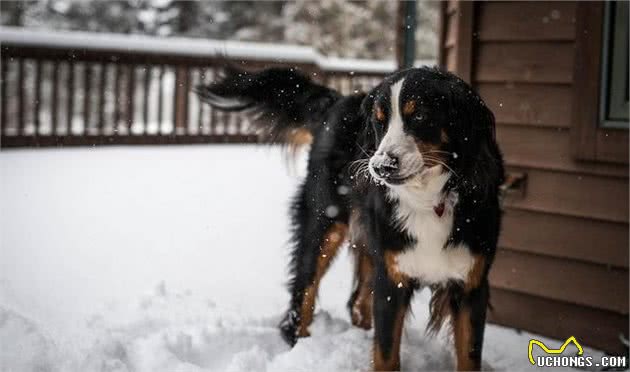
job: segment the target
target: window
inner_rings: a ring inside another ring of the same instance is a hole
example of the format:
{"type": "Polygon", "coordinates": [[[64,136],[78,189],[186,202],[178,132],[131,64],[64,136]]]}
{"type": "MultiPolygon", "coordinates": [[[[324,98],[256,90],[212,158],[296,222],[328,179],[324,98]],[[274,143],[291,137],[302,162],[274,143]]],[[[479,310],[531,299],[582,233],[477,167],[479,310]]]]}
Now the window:
{"type": "Polygon", "coordinates": [[[602,64],[602,76],[600,114],[600,123],[602,127],[628,128],[629,111],[629,78],[628,74],[629,64],[628,41],[628,2],[624,1],[607,2],[604,17],[604,26],[602,64]]]}
{"type": "Polygon", "coordinates": [[[572,151],[574,159],[582,161],[628,164],[628,3],[624,1],[612,2],[578,1],[576,8],[576,22],[574,66],[572,87],[573,93],[573,110],[571,132],[572,151]]]}

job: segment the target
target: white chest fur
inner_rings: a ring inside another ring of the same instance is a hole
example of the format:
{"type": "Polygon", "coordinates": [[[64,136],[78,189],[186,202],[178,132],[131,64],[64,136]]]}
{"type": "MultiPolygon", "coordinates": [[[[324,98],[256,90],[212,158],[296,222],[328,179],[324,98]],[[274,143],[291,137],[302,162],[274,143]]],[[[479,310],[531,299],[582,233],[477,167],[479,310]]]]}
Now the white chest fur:
{"type": "Polygon", "coordinates": [[[442,201],[442,189],[449,177],[450,173],[441,173],[440,167],[436,169],[431,169],[418,179],[401,186],[395,186],[390,189],[389,198],[398,199],[399,203],[394,217],[401,228],[416,239],[416,244],[397,256],[397,265],[399,271],[413,278],[417,278],[425,283],[440,283],[450,279],[465,280],[474,263],[474,259],[465,243],[454,246],[445,246],[453,225],[453,208],[457,202],[457,196],[452,194],[446,197],[444,213],[440,217],[433,208],[442,201]]]}

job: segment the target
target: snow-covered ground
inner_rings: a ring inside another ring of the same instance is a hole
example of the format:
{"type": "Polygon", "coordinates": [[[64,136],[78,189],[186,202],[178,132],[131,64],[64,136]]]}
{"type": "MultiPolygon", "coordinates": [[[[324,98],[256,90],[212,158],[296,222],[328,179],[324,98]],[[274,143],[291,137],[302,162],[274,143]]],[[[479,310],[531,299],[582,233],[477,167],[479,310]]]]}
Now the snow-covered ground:
{"type": "MultiPolygon", "coordinates": [[[[289,298],[285,290],[288,234],[286,213],[289,199],[299,181],[304,159],[288,166],[279,149],[239,145],[97,148],[4,151],[0,153],[0,371],[265,371],[365,370],[369,368],[371,333],[352,327],[344,305],[350,292],[350,260],[343,251],[322,283],[317,316],[311,328],[312,337],[302,340],[291,350],[280,339],[276,327],[289,298]]],[[[428,294],[422,292],[414,299],[414,314],[405,327],[401,362],[404,370],[448,370],[454,367],[446,336],[425,337],[428,294]]],[[[496,370],[533,369],[527,359],[527,343],[533,335],[491,325],[486,330],[484,367],[496,370]]],[[[540,338],[554,346],[560,342],[540,338]]],[[[590,355],[599,355],[593,350],[584,350],[590,355]]]]}

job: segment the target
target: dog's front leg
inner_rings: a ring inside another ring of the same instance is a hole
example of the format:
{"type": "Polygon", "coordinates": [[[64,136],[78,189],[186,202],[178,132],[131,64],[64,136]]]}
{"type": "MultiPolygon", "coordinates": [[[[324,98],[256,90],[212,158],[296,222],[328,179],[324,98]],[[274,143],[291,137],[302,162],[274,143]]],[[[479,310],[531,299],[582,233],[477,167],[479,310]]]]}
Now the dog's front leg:
{"type": "Polygon", "coordinates": [[[489,292],[489,286],[486,276],[475,287],[466,287],[460,292],[461,297],[456,302],[452,311],[452,317],[455,347],[457,359],[457,371],[477,371],[481,369],[482,351],[486,314],[486,309],[488,304],[489,292]]]}
{"type": "Polygon", "coordinates": [[[412,291],[408,278],[401,275],[396,275],[389,270],[385,261],[377,263],[374,281],[373,309],[374,315],[374,327],[373,366],[375,371],[395,371],[400,369],[400,346],[405,316],[409,307],[412,291]]]}

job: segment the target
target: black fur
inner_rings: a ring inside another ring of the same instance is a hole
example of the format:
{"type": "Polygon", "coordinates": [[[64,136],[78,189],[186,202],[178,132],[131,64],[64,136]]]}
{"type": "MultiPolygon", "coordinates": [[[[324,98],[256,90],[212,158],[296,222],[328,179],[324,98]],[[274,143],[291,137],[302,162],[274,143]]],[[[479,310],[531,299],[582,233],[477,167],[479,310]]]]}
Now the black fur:
{"type": "MultiPolygon", "coordinates": [[[[461,282],[440,283],[433,286],[435,294],[431,304],[432,310],[431,328],[438,330],[445,315],[455,315],[464,307],[471,311],[474,340],[470,358],[480,361],[488,293],[487,275],[495,254],[500,227],[499,188],[504,178],[502,157],[494,138],[494,116],[470,86],[454,75],[435,68],[401,70],[387,78],[369,93],[344,97],[330,89],[317,84],[293,70],[272,69],[252,74],[231,69],[224,78],[210,86],[198,88],[200,95],[217,108],[232,110],[254,110],[263,116],[256,123],[259,128],[264,128],[272,141],[286,141],[285,133],[296,128],[307,129],[313,136],[307,175],[293,202],[292,210],[293,244],[289,288],[291,295],[289,310],[281,326],[283,338],[292,345],[297,341],[296,335],[304,289],[312,282],[324,234],[336,222],[348,224],[352,213],[357,213],[374,267],[374,301],[373,305],[376,342],[386,357],[391,351],[391,327],[397,310],[408,305],[413,291],[407,287],[401,288],[388,277],[384,257],[385,251],[404,251],[415,241],[391,219],[397,203],[385,197],[386,187],[372,182],[361,174],[357,174],[352,162],[367,158],[375,152],[386,130],[382,123],[376,123],[373,106],[380,101],[387,108],[391,84],[405,77],[405,84],[401,95],[419,102],[417,123],[405,128],[419,141],[437,144],[443,131],[449,139],[440,149],[457,155],[443,160],[454,173],[442,192],[455,191],[459,196],[454,212],[453,228],[449,239],[450,243],[465,243],[474,255],[482,255],[485,263],[481,285],[466,293],[461,282]],[[335,205],[337,213],[333,215],[325,211],[335,205]],[[228,105],[223,102],[224,98],[236,99],[228,105]]],[[[415,286],[424,284],[414,281],[415,286]]]]}
{"type": "Polygon", "coordinates": [[[309,130],[316,129],[326,115],[331,106],[342,97],[337,92],[321,85],[315,84],[298,71],[291,69],[269,69],[258,72],[250,72],[239,70],[233,67],[228,67],[220,80],[209,86],[199,85],[196,89],[197,94],[204,100],[215,107],[227,111],[248,111],[255,127],[259,129],[265,141],[273,143],[284,143],[293,130],[303,128],[309,130]]]}

